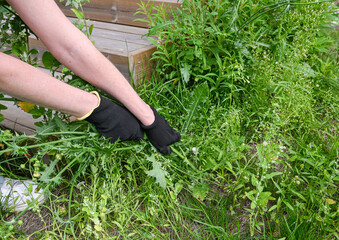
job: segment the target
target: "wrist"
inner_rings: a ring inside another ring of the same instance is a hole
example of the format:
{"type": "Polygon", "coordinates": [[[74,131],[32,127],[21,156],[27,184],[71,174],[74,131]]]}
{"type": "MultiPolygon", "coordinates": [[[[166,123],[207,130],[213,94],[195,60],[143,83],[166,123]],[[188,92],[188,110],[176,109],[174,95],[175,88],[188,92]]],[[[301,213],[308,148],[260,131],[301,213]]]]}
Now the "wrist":
{"type": "Polygon", "coordinates": [[[83,120],[90,116],[96,108],[100,105],[101,101],[101,99],[98,92],[94,91],[93,91],[91,92],[90,93],[90,100],[89,98],[90,104],[89,102],[88,108],[85,112],[84,114],[83,114],[79,117],[76,119],[79,121],[83,120]]]}

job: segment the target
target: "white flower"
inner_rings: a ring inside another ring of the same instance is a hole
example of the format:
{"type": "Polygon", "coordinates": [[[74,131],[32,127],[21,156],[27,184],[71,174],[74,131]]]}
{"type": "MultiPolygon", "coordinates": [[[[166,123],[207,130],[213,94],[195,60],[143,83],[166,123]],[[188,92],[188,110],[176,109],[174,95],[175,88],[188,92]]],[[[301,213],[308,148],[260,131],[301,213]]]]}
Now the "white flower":
{"type": "Polygon", "coordinates": [[[197,148],[195,147],[193,147],[192,150],[194,153],[197,152],[197,148]]]}

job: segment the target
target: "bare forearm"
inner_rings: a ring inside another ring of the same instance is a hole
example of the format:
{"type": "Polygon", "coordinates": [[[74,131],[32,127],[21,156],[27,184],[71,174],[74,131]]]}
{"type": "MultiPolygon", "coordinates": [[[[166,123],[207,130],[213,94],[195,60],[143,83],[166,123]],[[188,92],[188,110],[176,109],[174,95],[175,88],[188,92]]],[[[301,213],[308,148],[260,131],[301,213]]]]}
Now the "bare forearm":
{"type": "Polygon", "coordinates": [[[6,93],[19,99],[66,113],[70,114],[76,117],[80,117],[84,115],[97,105],[98,101],[94,95],[73,87],[62,82],[19,60],[0,52],[0,60],[1,64],[0,69],[0,92],[6,93]]]}

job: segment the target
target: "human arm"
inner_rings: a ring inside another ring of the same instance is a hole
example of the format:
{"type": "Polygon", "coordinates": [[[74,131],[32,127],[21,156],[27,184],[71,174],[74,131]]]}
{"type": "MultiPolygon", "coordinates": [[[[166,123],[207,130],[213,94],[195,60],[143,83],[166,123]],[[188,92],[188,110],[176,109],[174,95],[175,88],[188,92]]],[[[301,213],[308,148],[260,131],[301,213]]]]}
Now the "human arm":
{"type": "Polygon", "coordinates": [[[98,104],[98,100],[96,96],[92,94],[69,85],[56,79],[49,75],[32,66],[6,54],[0,52],[0,91],[22,100],[31,102],[32,103],[72,115],[79,118],[87,113],[98,104]]]}
{"type": "Polygon", "coordinates": [[[63,64],[73,71],[76,74],[94,86],[102,90],[119,101],[145,125],[151,125],[154,121],[154,114],[150,108],[137,94],[129,83],[113,64],[100,53],[86,36],[79,30],[67,19],[53,0],[8,0],[8,2],[30,28],[41,40],[52,54],[63,64]]]}

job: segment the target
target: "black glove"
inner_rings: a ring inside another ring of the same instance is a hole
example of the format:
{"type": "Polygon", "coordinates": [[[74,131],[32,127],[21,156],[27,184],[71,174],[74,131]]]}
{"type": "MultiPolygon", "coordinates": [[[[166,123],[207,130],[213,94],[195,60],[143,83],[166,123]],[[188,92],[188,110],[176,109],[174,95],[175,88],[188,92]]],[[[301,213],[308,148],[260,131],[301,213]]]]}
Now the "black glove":
{"type": "Polygon", "coordinates": [[[125,108],[113,102],[108,99],[98,95],[100,98],[100,103],[98,107],[94,109],[92,113],[85,120],[91,123],[96,127],[97,131],[105,137],[109,139],[112,144],[119,139],[122,141],[127,141],[131,140],[138,141],[142,139],[145,134],[140,126],[140,122],[125,108]]]}
{"type": "Polygon", "coordinates": [[[149,140],[157,149],[157,150],[163,154],[169,154],[173,151],[172,150],[169,146],[170,145],[181,140],[181,135],[172,128],[168,123],[166,119],[165,119],[160,115],[158,113],[154,108],[153,106],[150,106],[154,113],[155,117],[155,119],[154,123],[148,126],[141,124],[141,126],[144,130],[149,140]]]}

